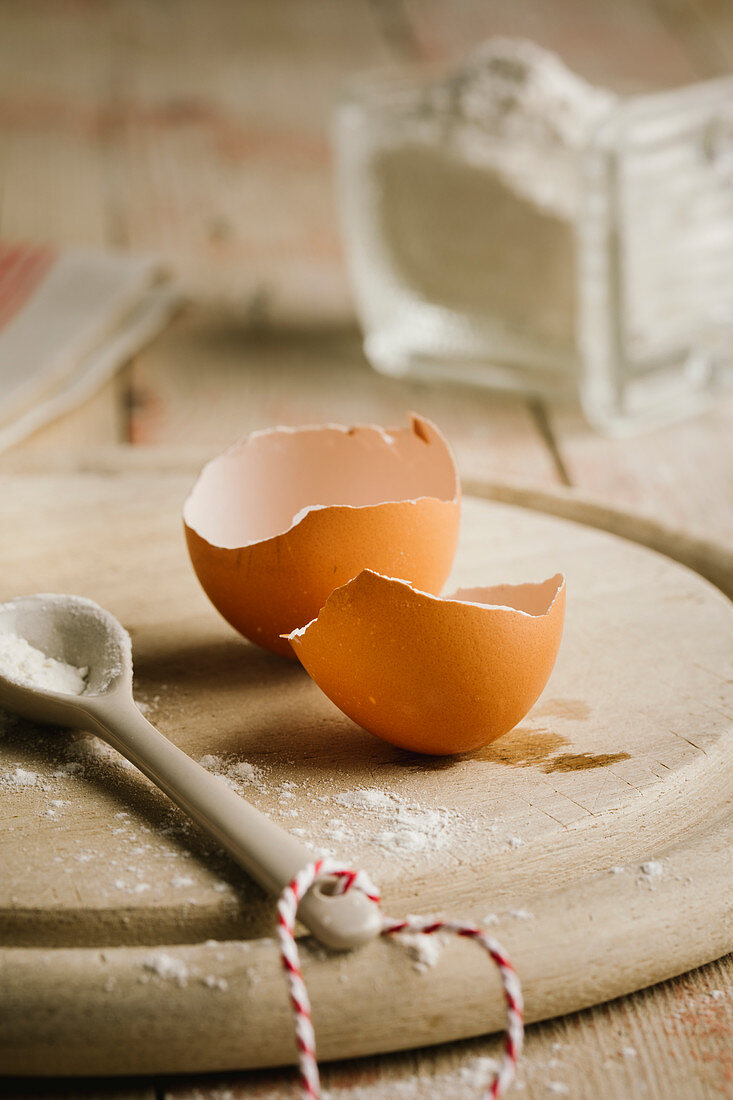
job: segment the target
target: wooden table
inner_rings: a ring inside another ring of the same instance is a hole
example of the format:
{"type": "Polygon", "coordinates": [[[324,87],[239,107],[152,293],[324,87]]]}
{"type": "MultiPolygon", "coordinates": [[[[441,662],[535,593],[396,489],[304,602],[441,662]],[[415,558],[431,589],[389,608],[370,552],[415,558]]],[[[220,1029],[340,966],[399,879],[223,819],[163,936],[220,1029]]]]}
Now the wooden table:
{"type": "MultiPolygon", "coordinates": [[[[100,463],[109,446],[164,447],[176,463],[183,447],[209,454],[255,426],[327,420],[397,422],[411,406],[437,419],[455,446],[464,477],[569,487],[707,540],[730,543],[733,532],[733,403],[722,402],[704,418],[619,443],[591,434],[574,411],[552,409],[538,402],[389,381],[374,374],[363,360],[340,251],[329,172],[327,111],[347,73],[393,60],[449,58],[490,32],[526,35],[558,51],[580,72],[625,90],[672,85],[729,71],[733,65],[733,5],[702,0],[621,0],[612,5],[586,0],[532,0],[520,6],[481,2],[291,0],[152,3],[148,0],[32,0],[22,5],[3,0],[0,14],[0,236],[155,251],[171,261],[191,301],[175,324],[88,403],[0,458],[2,471],[100,463]]],[[[613,1003],[531,1028],[517,1095],[689,1100],[733,1095],[733,966],[729,959],[613,1003]]],[[[327,1067],[323,1077],[333,1100],[473,1096],[480,1059],[497,1053],[497,1040],[488,1039],[327,1067]]],[[[4,1095],[183,1100],[257,1096],[272,1100],[294,1095],[290,1070],[172,1081],[3,1083],[4,1095]]]]}

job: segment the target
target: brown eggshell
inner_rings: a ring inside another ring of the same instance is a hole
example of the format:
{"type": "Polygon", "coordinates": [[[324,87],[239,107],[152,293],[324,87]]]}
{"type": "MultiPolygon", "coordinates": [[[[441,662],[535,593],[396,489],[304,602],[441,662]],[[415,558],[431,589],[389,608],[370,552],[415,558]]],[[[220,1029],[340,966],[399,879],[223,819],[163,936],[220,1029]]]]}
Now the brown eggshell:
{"type": "Polygon", "coordinates": [[[388,431],[372,426],[280,428],[254,433],[206,465],[183,508],[185,533],[193,567],[207,595],[226,620],[250,640],[293,659],[292,647],[281,636],[315,618],[333,590],[367,568],[402,577],[428,592],[439,592],[450,571],[456,548],[460,514],[460,491],[454,460],[445,439],[431,422],[411,415],[409,428],[388,431]]]}
{"type": "Polygon", "coordinates": [[[565,579],[560,574],[542,583],[458,590],[453,597],[439,598],[417,590],[405,583],[367,570],[332,594],[316,619],[288,637],[296,654],[317,685],[349,717],[374,734],[401,748],[428,754],[460,753],[483,746],[512,729],[528,712],[545,687],[556,658],[563,630],[565,603],[565,579]]]}

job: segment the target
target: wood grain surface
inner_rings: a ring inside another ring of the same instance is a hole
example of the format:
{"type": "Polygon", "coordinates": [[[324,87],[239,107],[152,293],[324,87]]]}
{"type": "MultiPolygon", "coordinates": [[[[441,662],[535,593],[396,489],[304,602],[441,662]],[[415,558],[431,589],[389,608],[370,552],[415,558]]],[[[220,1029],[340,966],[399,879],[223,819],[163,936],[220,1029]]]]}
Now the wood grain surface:
{"type": "MultiPolygon", "coordinates": [[[[733,523],[733,407],[723,400],[712,415],[620,444],[589,433],[575,413],[476,393],[436,393],[372,378],[361,357],[340,253],[330,182],[326,125],[329,105],[346,75],[358,68],[397,59],[456,57],[485,33],[524,33],[560,52],[579,71],[623,89],[666,86],[732,70],[733,14],[730,4],[703,0],[625,0],[616,4],[567,0],[513,4],[413,0],[340,5],[335,2],[237,4],[234,0],[170,5],[114,0],[101,6],[75,0],[0,3],[0,235],[155,250],[167,256],[193,295],[189,313],[92,400],[0,460],[0,466],[45,469],[93,462],[70,451],[95,445],[200,443],[202,452],[215,450],[252,425],[326,418],[401,420],[406,404],[433,413],[451,435],[465,475],[501,482],[509,477],[539,486],[562,485],[681,530],[698,544],[729,542],[733,523]],[[452,423],[441,419],[444,400],[452,423]]],[[[727,1097],[733,1089],[731,995],[732,963],[711,966],[641,994],[530,1030],[523,1081],[527,1096],[664,1098],[727,1097]]],[[[469,1090],[458,1076],[460,1061],[494,1053],[492,1041],[477,1041],[427,1053],[382,1057],[325,1071],[333,1096],[363,1100],[432,1095],[444,1100],[469,1090]]],[[[212,1098],[291,1095],[291,1075],[271,1072],[183,1083],[5,1084],[7,1095],[212,1098]]]]}

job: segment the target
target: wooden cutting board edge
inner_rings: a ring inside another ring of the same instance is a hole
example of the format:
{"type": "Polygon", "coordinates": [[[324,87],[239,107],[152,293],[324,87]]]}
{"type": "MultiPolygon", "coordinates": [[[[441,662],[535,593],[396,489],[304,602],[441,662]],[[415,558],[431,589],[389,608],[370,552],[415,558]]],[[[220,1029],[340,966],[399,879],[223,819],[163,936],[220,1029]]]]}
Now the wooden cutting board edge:
{"type": "MultiPolygon", "coordinates": [[[[238,941],[155,948],[173,953],[191,975],[184,986],[154,979],[141,986],[151,947],[78,949],[13,948],[0,952],[5,1017],[2,1072],[21,1075],[111,1075],[218,1071],[286,1064],[295,1061],[289,1010],[274,941],[259,940],[244,947],[238,941]],[[227,990],[210,989],[203,982],[208,975],[227,975],[227,990]]],[[[720,867],[733,847],[733,815],[728,812],[710,821],[711,826],[662,853],[666,872],[658,882],[633,873],[596,875],[543,899],[543,939],[540,943],[530,922],[517,922],[499,934],[523,979],[527,1022],[549,1018],[612,999],[717,959],[732,948],[733,896],[720,885],[720,867]],[[692,942],[679,931],[692,922],[705,933],[692,942]]],[[[391,942],[380,940],[350,955],[330,955],[306,945],[304,959],[321,1059],[328,1060],[405,1049],[501,1030],[505,1019],[502,998],[492,967],[479,958],[474,944],[446,941],[436,965],[418,973],[410,956],[391,942]],[[388,1004],[389,1027],[385,1030],[385,1008],[388,1004]]]]}
{"type": "Polygon", "coordinates": [[[530,510],[552,515],[605,531],[660,553],[697,573],[733,600],[733,550],[716,543],[667,526],[642,514],[621,511],[571,488],[552,489],[519,483],[488,482],[463,479],[463,487],[466,494],[489,500],[518,505],[530,510]]]}

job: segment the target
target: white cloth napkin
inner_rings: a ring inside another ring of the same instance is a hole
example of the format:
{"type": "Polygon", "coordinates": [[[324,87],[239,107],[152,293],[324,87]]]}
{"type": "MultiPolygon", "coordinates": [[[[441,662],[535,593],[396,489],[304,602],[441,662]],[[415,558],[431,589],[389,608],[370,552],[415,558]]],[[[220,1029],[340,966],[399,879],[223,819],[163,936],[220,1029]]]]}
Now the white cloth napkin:
{"type": "Polygon", "coordinates": [[[78,249],[58,251],[50,247],[0,242],[0,451],[12,446],[58,415],[82,402],[164,326],[181,302],[180,293],[168,281],[159,262],[151,258],[101,253],[78,249]]]}

